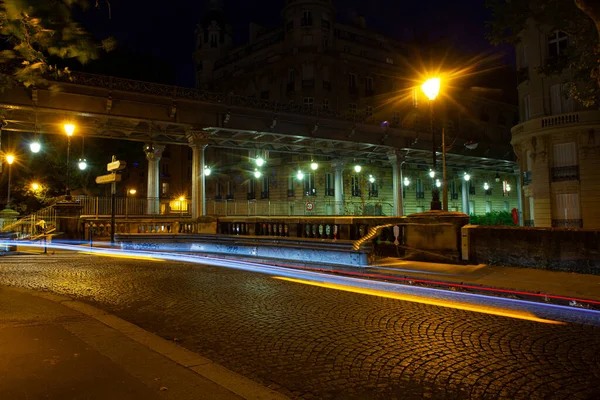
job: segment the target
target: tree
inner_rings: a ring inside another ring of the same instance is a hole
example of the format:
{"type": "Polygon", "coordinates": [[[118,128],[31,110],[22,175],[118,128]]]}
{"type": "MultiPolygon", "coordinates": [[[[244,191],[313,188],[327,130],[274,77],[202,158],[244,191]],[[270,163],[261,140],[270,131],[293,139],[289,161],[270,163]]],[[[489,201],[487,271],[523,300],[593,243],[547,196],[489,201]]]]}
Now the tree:
{"type": "Polygon", "coordinates": [[[517,1],[499,0],[487,0],[486,5],[492,12],[492,19],[486,23],[488,29],[487,38],[493,44],[508,43],[514,45],[520,41],[520,34],[526,27],[528,22],[532,20],[538,24],[550,27],[550,29],[564,32],[570,36],[569,46],[564,54],[539,67],[538,72],[547,75],[557,75],[568,69],[574,78],[570,84],[569,95],[589,107],[600,107],[600,50],[599,45],[600,23],[598,7],[594,0],[521,0],[517,1]]]}
{"type": "Polygon", "coordinates": [[[100,44],[95,43],[79,23],[73,20],[72,13],[74,7],[87,8],[87,0],[3,0],[0,6],[0,32],[4,39],[3,49],[0,53],[0,62],[6,66],[0,74],[0,90],[17,83],[27,86],[40,86],[48,83],[45,78],[49,72],[61,75],[70,73],[67,68],[59,68],[52,62],[62,59],[77,59],[81,64],[97,58],[101,49],[108,51],[114,47],[114,39],[106,39],[100,44]]]}

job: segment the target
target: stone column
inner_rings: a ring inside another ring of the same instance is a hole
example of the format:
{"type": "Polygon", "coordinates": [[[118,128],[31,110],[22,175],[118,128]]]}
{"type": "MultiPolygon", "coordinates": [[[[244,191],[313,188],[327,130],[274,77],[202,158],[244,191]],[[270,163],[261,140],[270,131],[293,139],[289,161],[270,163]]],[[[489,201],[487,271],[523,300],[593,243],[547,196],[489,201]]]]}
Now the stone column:
{"type": "Polygon", "coordinates": [[[469,182],[467,181],[463,178],[462,181],[462,212],[465,214],[470,215],[469,204],[469,182]]]}
{"type": "Polygon", "coordinates": [[[393,179],[393,198],[394,216],[403,216],[403,194],[402,177],[402,173],[401,169],[404,158],[403,154],[399,152],[394,152],[388,154],[389,159],[392,165],[393,173],[392,175],[393,179]]]}
{"type": "Polygon", "coordinates": [[[521,182],[522,178],[522,174],[518,168],[516,178],[516,190],[518,198],[518,210],[519,222],[519,226],[524,226],[523,211],[523,197],[522,184],[521,182]]]}
{"type": "Polygon", "coordinates": [[[144,148],[148,162],[147,206],[147,214],[152,215],[160,214],[160,194],[159,163],[163,152],[166,146],[162,145],[146,144],[144,148]]]}
{"type": "Polygon", "coordinates": [[[343,171],[345,164],[342,160],[337,160],[332,163],[335,171],[334,180],[334,185],[335,205],[336,203],[335,212],[336,215],[344,215],[344,198],[343,171]]]}
{"type": "Polygon", "coordinates": [[[192,149],[192,203],[191,207],[192,211],[192,218],[198,218],[206,215],[205,181],[204,170],[205,162],[204,155],[204,151],[208,144],[208,135],[202,131],[190,131],[187,135],[189,144],[192,149]]]}

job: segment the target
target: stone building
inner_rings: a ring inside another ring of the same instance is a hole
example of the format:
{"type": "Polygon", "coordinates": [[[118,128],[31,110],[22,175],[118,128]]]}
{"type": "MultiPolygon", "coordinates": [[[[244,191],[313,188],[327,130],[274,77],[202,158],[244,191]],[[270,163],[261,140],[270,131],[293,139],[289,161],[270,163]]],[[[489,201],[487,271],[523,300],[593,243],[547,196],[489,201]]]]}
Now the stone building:
{"type": "Polygon", "coordinates": [[[600,228],[600,203],[596,191],[600,183],[600,111],[588,109],[568,96],[567,90],[571,77],[567,71],[560,76],[543,76],[537,71],[537,67],[557,61],[569,45],[570,37],[564,33],[543,28],[530,21],[527,28],[521,35],[522,40],[516,47],[517,54],[519,106],[521,123],[512,128],[512,141],[521,171],[524,220],[528,226],[552,227],[600,228]]]}
{"type": "MultiPolygon", "coordinates": [[[[454,90],[435,100],[433,127],[437,138],[437,165],[435,178],[429,176],[432,165],[432,145],[430,109],[411,64],[417,64],[408,45],[369,29],[363,17],[348,23],[337,21],[331,0],[288,0],[283,3],[282,20],[278,27],[270,29],[250,23],[248,44],[233,47],[232,28],[227,23],[222,1],[212,0],[197,29],[197,47],[194,54],[197,86],[202,89],[252,99],[258,104],[266,103],[314,118],[314,130],[302,134],[305,141],[331,135],[319,127],[319,119],[334,118],[348,122],[347,136],[329,139],[358,140],[355,131],[372,132],[382,136],[381,143],[387,145],[393,142],[402,158],[399,162],[402,179],[403,215],[428,210],[434,185],[441,185],[441,132],[443,127],[451,147],[448,165],[448,210],[480,214],[519,208],[517,193],[519,171],[511,167],[514,156],[510,143],[510,127],[517,121],[517,107],[489,96],[476,88],[454,90]],[[465,172],[472,178],[469,182],[464,181],[465,172]]],[[[284,213],[296,213],[312,200],[321,207],[317,212],[332,214],[342,206],[344,213],[381,213],[392,216],[394,207],[393,159],[388,163],[361,164],[361,172],[356,172],[357,161],[350,155],[342,160],[303,154],[287,154],[262,149],[217,148],[209,146],[206,150],[206,160],[212,172],[206,180],[207,212],[217,212],[223,201],[257,201],[247,207],[261,207],[261,200],[271,202],[270,207],[284,207],[284,213]],[[258,168],[254,161],[259,156],[266,160],[265,166],[258,168]],[[310,169],[313,161],[319,164],[316,170],[310,169]],[[343,184],[335,188],[337,177],[343,184]]],[[[161,161],[161,168],[168,172],[161,177],[161,195],[171,199],[189,191],[191,176],[189,149],[170,145],[161,161]]],[[[278,131],[277,119],[283,117],[274,112],[271,131],[278,131]]],[[[255,209],[248,212],[271,212],[255,209]]],[[[244,111],[232,110],[231,115],[244,111]]]]}

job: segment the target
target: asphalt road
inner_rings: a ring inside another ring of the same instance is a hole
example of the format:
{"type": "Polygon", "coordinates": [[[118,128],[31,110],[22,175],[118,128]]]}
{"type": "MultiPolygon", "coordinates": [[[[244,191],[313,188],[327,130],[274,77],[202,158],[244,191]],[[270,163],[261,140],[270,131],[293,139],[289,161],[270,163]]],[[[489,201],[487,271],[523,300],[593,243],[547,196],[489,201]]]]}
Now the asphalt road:
{"type": "Polygon", "coordinates": [[[386,296],[364,289],[359,293],[341,285],[315,286],[307,282],[279,279],[275,276],[212,266],[177,262],[111,258],[86,255],[0,256],[0,284],[50,291],[82,299],[203,355],[231,369],[294,398],[311,399],[417,399],[425,398],[476,399],[600,399],[600,324],[559,323],[532,305],[526,311],[503,310],[493,303],[461,306],[453,299],[429,299],[416,296],[386,296]]]}

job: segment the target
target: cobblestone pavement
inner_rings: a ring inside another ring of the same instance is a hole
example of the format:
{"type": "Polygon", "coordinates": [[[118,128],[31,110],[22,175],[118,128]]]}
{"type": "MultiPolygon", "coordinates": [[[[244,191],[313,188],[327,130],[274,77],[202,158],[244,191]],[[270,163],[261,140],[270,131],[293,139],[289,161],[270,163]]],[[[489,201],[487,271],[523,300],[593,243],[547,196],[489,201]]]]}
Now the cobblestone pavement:
{"type": "Polygon", "coordinates": [[[231,369],[294,398],[309,399],[414,399],[420,398],[483,399],[600,399],[600,328],[573,324],[554,325],[315,287],[274,279],[269,276],[209,266],[169,262],[152,262],[80,255],[37,256],[0,257],[0,284],[51,291],[83,299],[161,336],[173,340],[231,369]]]}

